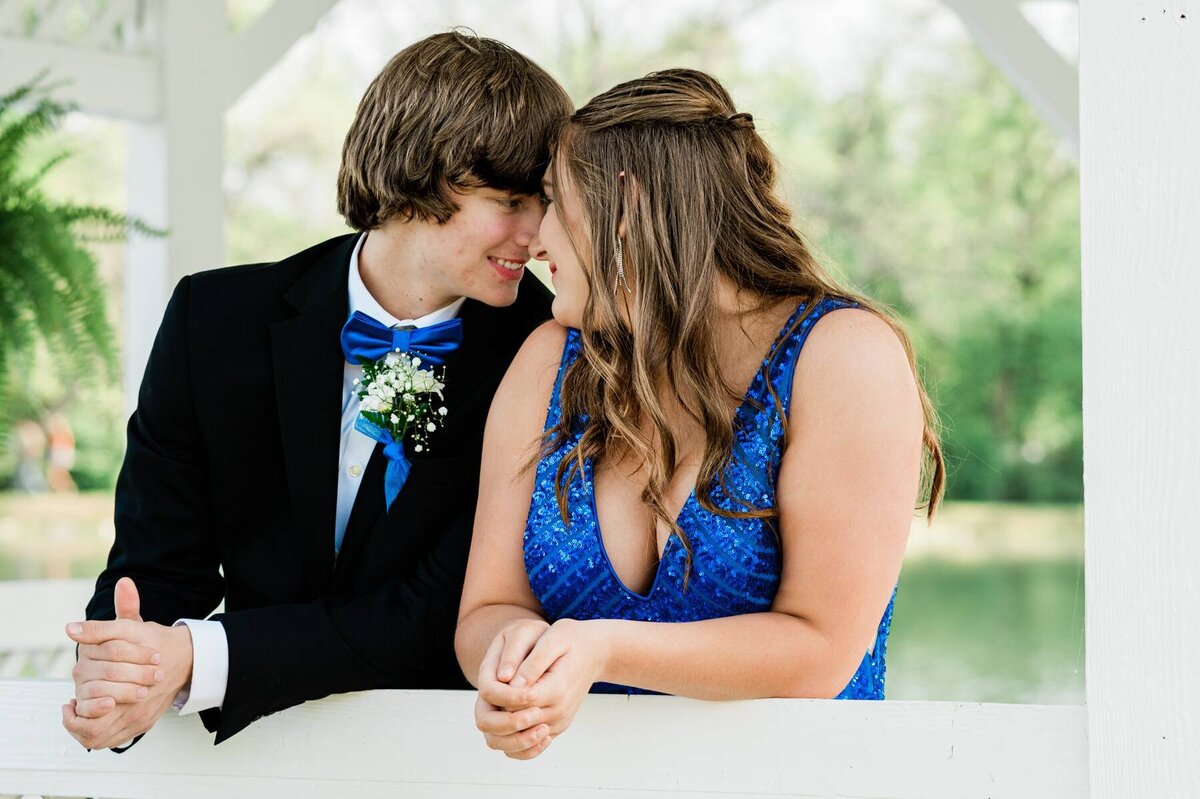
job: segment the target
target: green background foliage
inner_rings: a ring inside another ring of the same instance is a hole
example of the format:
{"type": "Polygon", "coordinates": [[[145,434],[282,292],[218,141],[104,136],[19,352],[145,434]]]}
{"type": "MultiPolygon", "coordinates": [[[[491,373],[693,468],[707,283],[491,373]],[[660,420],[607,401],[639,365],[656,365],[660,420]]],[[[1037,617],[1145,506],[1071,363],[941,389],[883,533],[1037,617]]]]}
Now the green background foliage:
{"type": "MultiPolygon", "coordinates": [[[[641,44],[615,40],[591,5],[582,5],[583,33],[563,40],[554,57],[541,59],[580,103],[609,85],[651,68],[683,64],[712,70],[729,86],[741,108],[749,111],[781,162],[781,188],[796,210],[796,224],[822,253],[833,273],[896,310],[911,328],[925,381],[943,419],[951,499],[1077,502],[1082,499],[1081,368],[1078,171],[1056,137],[994,68],[966,43],[943,45],[941,67],[896,83],[887,49],[872,54],[860,81],[836,93],[823,92],[813,77],[793,64],[747,67],[725,17],[710,9],[679,20],[661,41],[641,44]]],[[[122,408],[113,371],[94,367],[112,362],[112,344],[98,323],[103,290],[86,249],[60,249],[73,239],[60,233],[81,212],[44,198],[19,224],[0,222],[0,236],[25,243],[6,252],[36,252],[22,269],[40,280],[17,287],[0,277],[0,332],[20,363],[5,408],[14,419],[52,406],[66,410],[80,437],[80,483],[110,486],[121,455],[122,408]],[[92,347],[37,354],[33,333],[39,324],[48,341],[92,341],[92,347]],[[38,364],[62,375],[54,380],[29,380],[38,364]],[[76,368],[59,369],[67,355],[76,368]]],[[[272,260],[346,230],[333,212],[333,184],[342,138],[361,90],[339,58],[317,51],[290,82],[282,81],[252,117],[233,111],[228,120],[227,237],[230,263],[272,260]]],[[[1,180],[32,174],[75,141],[63,133],[26,152],[11,147],[0,156],[1,180]]],[[[81,186],[96,179],[73,159],[54,167],[81,186]]],[[[100,215],[90,221],[112,225],[117,218],[100,215]]]]}

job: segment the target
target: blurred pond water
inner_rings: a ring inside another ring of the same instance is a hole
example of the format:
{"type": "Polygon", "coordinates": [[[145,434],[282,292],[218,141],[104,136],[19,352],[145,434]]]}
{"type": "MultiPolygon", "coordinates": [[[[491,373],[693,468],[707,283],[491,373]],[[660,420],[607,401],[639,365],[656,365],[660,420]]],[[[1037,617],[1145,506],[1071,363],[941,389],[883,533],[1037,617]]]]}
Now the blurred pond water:
{"type": "Polygon", "coordinates": [[[1029,560],[965,563],[936,559],[925,559],[906,563],[900,579],[887,655],[887,698],[1050,704],[1081,704],[1084,700],[1083,559],[1029,560]]]}

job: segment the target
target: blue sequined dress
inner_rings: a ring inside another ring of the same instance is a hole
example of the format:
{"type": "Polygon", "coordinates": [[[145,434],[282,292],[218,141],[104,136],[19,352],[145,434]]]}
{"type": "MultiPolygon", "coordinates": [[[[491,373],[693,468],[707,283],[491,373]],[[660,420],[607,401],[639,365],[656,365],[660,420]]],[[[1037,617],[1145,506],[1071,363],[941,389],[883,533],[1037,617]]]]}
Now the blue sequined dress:
{"type": "MultiPolygon", "coordinates": [[[[686,622],[769,610],[781,579],[781,555],[776,533],[768,520],[727,518],[702,509],[693,490],[676,521],[688,536],[693,552],[691,571],[684,591],[686,551],[675,533],[668,539],[648,593],[632,592],[617,576],[607,556],[597,522],[592,465],[589,459],[574,476],[568,490],[569,526],[562,520],[553,486],[560,458],[578,441],[587,421],[585,416],[574,427],[574,435],[540,460],[524,540],[524,560],[529,582],[548,620],[609,618],[662,622],[686,622]]],[[[734,456],[725,475],[727,493],[714,492],[715,504],[723,509],[745,510],[739,499],[761,509],[775,506],[775,475],[781,462],[783,426],[761,371],[754,378],[735,418],[734,456]]],[[[781,331],[764,364],[770,363],[770,381],[786,415],[789,408],[795,363],[812,325],[828,311],[850,305],[846,300],[827,299],[790,335],[786,335],[805,306],[798,307],[781,331]]],[[[836,699],[883,699],[886,643],[896,594],[894,590],[879,624],[873,648],[866,653],[851,681],[836,699]]],[[[569,330],[546,421],[546,430],[557,424],[561,415],[561,385],[567,367],[581,354],[580,332],[569,330]]],[[[597,683],[592,692],[642,693],[640,689],[597,683]]]]}

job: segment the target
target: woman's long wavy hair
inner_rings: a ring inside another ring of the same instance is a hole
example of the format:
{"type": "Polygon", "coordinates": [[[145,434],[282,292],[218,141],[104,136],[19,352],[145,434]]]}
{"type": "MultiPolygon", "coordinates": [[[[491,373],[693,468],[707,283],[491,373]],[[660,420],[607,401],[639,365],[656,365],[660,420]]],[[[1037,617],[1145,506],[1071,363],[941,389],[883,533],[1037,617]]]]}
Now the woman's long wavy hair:
{"type": "Polygon", "coordinates": [[[567,487],[588,458],[595,464],[632,454],[649,472],[642,499],[679,537],[691,559],[691,542],[665,509],[664,496],[676,465],[677,440],[669,427],[661,395],[671,396],[706,432],[695,497],[706,510],[729,517],[775,519],[776,509],[742,505],[742,511],[719,508],[713,494],[725,491],[722,477],[732,457],[733,431],[729,406],[742,398],[722,375],[713,320],[717,317],[717,275],[721,275],[742,293],[761,300],[760,309],[775,307],[786,300],[806,303],[789,334],[828,296],[848,299],[886,320],[903,344],[917,383],[925,416],[921,506],[932,519],[944,490],[945,473],[936,413],[921,383],[908,334],[888,311],[833,281],[791,224],[791,212],[775,192],[775,161],[748,114],[737,112],[727,91],[711,76],[693,69],[670,69],[614,86],[577,111],[561,129],[552,149],[551,177],[560,186],[564,169],[575,189],[589,252],[575,247],[591,290],[582,317],[582,354],[563,376],[561,421],[543,439],[543,454],[568,441],[580,417],[588,416],[581,438],[561,459],[556,479],[559,510],[567,520],[567,487]],[[623,261],[632,295],[617,286],[617,245],[624,219],[623,261]],[[622,313],[626,302],[636,311],[622,313]]]}

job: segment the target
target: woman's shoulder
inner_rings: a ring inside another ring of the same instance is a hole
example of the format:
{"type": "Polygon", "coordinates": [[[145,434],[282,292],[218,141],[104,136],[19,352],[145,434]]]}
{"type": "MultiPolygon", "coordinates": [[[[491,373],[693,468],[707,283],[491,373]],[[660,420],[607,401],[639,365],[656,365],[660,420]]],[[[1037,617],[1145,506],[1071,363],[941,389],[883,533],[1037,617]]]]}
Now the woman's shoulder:
{"type": "Polygon", "coordinates": [[[527,403],[532,407],[545,407],[555,382],[559,366],[570,331],[555,321],[549,320],[536,327],[525,340],[510,365],[497,394],[497,400],[523,404],[527,403]]]}
{"type": "Polygon", "coordinates": [[[887,409],[911,412],[915,419],[920,420],[920,401],[909,352],[890,322],[872,310],[844,303],[834,303],[812,326],[797,361],[792,386],[794,395],[806,399],[799,407],[853,408],[868,412],[887,409]]]}
{"type": "Polygon", "coordinates": [[[526,370],[534,370],[549,363],[557,364],[562,355],[571,331],[552,319],[542,323],[531,332],[525,340],[513,362],[513,366],[526,370]]]}

